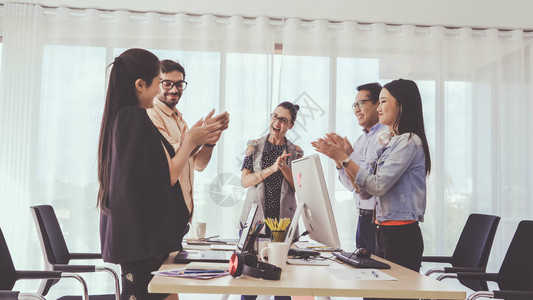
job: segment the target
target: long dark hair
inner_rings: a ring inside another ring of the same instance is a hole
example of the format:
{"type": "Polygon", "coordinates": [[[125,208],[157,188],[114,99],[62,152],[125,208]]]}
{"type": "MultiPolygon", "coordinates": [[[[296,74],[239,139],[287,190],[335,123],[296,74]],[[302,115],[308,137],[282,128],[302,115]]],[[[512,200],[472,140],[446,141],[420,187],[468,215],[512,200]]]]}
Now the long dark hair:
{"type": "Polygon", "coordinates": [[[112,128],[113,121],[122,107],[139,105],[139,101],[135,91],[135,82],[138,78],[144,80],[149,87],[152,84],[153,78],[160,74],[160,63],[158,58],[152,53],[143,49],[134,48],[125,51],[116,58],[112,64],[106,98],[101,125],[98,149],[98,171],[99,189],[97,201],[97,207],[102,211],[107,212],[109,207],[109,186],[111,167],[111,150],[112,128]]]}
{"type": "Polygon", "coordinates": [[[414,81],[402,79],[398,79],[390,82],[382,86],[397,100],[399,107],[399,113],[395,121],[394,126],[399,134],[407,133],[416,134],[421,139],[425,155],[426,175],[429,175],[431,168],[431,162],[428,144],[425,133],[421,97],[418,87],[414,81]]]}

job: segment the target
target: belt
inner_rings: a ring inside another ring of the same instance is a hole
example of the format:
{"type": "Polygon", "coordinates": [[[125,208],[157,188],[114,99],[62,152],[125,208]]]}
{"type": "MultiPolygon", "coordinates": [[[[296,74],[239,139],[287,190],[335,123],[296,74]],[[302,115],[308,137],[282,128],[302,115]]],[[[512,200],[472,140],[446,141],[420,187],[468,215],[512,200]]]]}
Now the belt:
{"type": "Polygon", "coordinates": [[[373,212],[373,210],[363,209],[359,209],[359,215],[362,216],[366,216],[373,215],[374,210],[373,212]]]}

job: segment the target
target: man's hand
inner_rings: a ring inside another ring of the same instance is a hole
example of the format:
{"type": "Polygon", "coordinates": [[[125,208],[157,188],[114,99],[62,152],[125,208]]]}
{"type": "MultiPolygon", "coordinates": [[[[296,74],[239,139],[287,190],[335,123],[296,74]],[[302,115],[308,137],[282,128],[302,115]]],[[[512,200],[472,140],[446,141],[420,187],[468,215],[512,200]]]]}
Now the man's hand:
{"type": "Polygon", "coordinates": [[[229,122],[229,114],[228,112],[224,112],[218,115],[213,117],[215,110],[213,109],[205,118],[205,124],[211,125],[209,124],[219,123],[220,127],[220,130],[224,130],[228,128],[229,122]]]}

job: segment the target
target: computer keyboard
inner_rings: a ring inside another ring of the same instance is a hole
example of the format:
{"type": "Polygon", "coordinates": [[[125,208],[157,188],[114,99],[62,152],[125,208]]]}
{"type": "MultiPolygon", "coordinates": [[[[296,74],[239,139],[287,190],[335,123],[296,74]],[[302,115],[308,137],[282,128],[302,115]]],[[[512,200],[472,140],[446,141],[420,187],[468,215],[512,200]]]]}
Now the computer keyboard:
{"type": "Polygon", "coordinates": [[[390,265],[386,264],[387,263],[380,262],[371,258],[364,258],[358,257],[350,252],[340,251],[342,252],[333,252],[333,255],[338,259],[357,268],[363,268],[386,269],[390,269],[390,265]]]}
{"type": "Polygon", "coordinates": [[[228,254],[228,251],[206,250],[203,250],[199,252],[199,256],[202,258],[219,259],[229,259],[229,256],[231,256],[231,254],[228,254]]]}

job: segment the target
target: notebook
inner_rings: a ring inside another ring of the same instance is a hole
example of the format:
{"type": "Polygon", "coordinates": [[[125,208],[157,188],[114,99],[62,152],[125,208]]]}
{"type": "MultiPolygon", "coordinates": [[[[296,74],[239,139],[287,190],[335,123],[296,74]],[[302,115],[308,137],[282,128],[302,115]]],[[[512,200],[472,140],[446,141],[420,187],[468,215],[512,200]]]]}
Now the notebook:
{"type": "Polygon", "coordinates": [[[250,228],[251,228],[258,208],[258,204],[252,204],[246,221],[242,230],[241,236],[237,245],[237,249],[234,251],[204,250],[182,250],[175,256],[174,261],[176,263],[205,262],[228,262],[234,252],[241,252],[244,247],[249,236],[250,228]]]}

